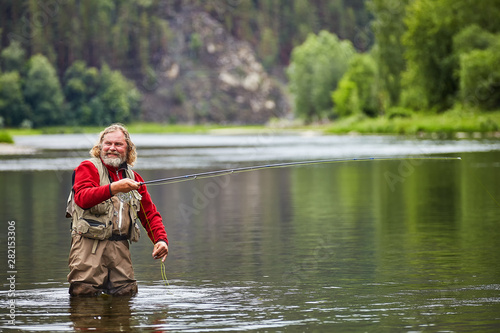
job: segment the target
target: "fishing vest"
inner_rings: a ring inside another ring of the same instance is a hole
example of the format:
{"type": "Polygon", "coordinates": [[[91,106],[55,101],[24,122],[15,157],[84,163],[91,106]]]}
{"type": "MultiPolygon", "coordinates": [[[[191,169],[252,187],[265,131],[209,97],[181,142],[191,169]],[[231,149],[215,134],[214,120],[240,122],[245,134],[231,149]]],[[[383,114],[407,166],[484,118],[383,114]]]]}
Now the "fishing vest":
{"type": "MultiPolygon", "coordinates": [[[[72,233],[76,233],[88,238],[99,240],[123,240],[128,239],[132,242],[138,242],[140,233],[138,213],[140,208],[140,201],[142,197],[137,190],[133,190],[127,193],[118,193],[110,198],[88,209],[84,209],[78,206],[74,200],[74,192],[72,188],[70,192],[67,203],[66,214],[67,218],[72,218],[72,233]]],[[[100,179],[100,186],[109,185],[111,181],[107,169],[99,158],[91,158],[90,160],[98,170],[100,179]]],[[[128,168],[124,169],[127,178],[135,179],[133,171],[128,168]]]]}

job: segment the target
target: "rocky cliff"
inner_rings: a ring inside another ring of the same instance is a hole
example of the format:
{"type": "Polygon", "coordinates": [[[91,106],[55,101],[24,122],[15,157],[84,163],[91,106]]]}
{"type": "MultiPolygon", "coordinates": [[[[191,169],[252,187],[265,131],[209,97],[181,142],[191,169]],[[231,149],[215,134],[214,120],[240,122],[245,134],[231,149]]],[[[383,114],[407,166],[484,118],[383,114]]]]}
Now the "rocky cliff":
{"type": "Polygon", "coordinates": [[[250,123],[257,124],[264,123],[271,118],[287,116],[290,111],[288,98],[278,82],[268,75],[257,59],[255,53],[249,43],[235,39],[215,20],[207,13],[194,9],[184,9],[168,18],[171,35],[167,54],[163,55],[158,65],[142,83],[144,120],[160,122],[177,122],[250,123]]]}

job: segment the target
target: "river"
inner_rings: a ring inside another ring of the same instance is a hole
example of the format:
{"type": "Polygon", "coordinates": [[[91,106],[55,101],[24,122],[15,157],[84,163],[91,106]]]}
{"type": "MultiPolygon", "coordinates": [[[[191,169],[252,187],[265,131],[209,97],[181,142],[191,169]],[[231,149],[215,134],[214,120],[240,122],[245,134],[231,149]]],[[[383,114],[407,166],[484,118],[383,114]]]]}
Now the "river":
{"type": "Polygon", "coordinates": [[[470,331],[493,332],[500,330],[500,171],[500,140],[423,140],[386,136],[271,135],[171,135],[149,134],[131,135],[138,148],[139,158],[135,169],[147,180],[236,167],[307,160],[382,157],[388,160],[353,161],[262,170],[172,184],[147,187],[164,219],[170,242],[170,253],[166,263],[167,281],[162,280],[159,263],[151,258],[152,247],[146,236],[130,246],[140,293],[132,298],[105,297],[69,299],[66,279],[70,221],[64,217],[65,203],[71,184],[71,172],[87,155],[98,135],[52,135],[15,137],[16,143],[38,149],[34,155],[2,156],[0,160],[0,217],[3,222],[0,237],[3,288],[0,292],[0,331],[70,332],[75,330],[177,332],[285,332],[423,332],[459,332],[470,331]],[[401,159],[405,157],[439,157],[458,157],[462,159],[401,159]]]}

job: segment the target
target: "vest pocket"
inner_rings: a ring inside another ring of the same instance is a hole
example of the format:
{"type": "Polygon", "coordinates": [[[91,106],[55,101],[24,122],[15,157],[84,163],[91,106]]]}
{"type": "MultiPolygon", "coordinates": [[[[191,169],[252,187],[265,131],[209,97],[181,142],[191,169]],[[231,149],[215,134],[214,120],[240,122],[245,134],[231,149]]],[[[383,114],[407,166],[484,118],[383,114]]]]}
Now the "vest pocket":
{"type": "Polygon", "coordinates": [[[138,221],[139,219],[136,220],[132,222],[131,220],[130,241],[133,242],[138,242],[140,237],[140,229],[138,221]]]}
{"type": "Polygon", "coordinates": [[[89,211],[90,213],[98,216],[108,214],[110,208],[112,204],[110,201],[106,200],[90,208],[89,211]]]}
{"type": "Polygon", "coordinates": [[[75,228],[74,228],[77,233],[87,238],[102,240],[106,239],[110,237],[112,232],[112,224],[107,225],[99,221],[90,219],[81,218],[77,220],[75,228]]]}

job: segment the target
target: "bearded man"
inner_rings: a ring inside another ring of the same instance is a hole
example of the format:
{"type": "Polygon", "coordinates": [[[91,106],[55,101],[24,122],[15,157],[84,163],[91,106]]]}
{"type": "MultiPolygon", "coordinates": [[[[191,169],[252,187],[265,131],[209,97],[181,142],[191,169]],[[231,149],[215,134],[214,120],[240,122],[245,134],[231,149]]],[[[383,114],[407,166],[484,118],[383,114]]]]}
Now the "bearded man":
{"type": "Polygon", "coordinates": [[[69,268],[68,281],[70,285],[69,292],[71,296],[108,294],[113,295],[133,295],[137,293],[137,285],[134,275],[129,248],[129,242],[138,241],[140,230],[138,223],[142,224],[154,245],[152,254],[153,258],[164,261],[168,254],[168,241],[162,218],[151,199],[141,176],[131,169],[137,158],[136,149],[127,130],[120,124],[113,124],[102,131],[96,144],[90,151],[91,159],[84,161],[73,171],[73,186],[68,201],[66,216],[72,218],[72,240],[69,258],[69,268]]]}

